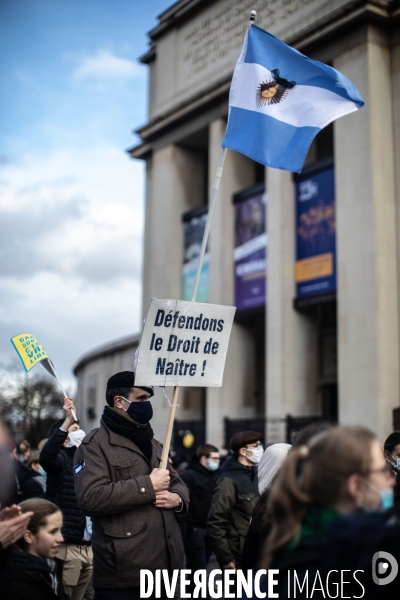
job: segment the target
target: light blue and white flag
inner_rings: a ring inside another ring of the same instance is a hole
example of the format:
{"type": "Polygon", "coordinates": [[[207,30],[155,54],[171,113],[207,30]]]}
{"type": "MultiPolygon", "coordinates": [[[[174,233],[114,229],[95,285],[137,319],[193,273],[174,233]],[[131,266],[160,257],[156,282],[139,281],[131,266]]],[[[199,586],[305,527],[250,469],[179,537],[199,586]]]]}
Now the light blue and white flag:
{"type": "Polygon", "coordinates": [[[322,63],[310,59],[253,24],[246,34],[243,48],[235,69],[230,90],[228,124],[222,146],[239,152],[264,165],[296,172],[300,172],[312,141],[319,131],[336,119],[359,109],[365,104],[355,86],[341,73],[322,63]]]}

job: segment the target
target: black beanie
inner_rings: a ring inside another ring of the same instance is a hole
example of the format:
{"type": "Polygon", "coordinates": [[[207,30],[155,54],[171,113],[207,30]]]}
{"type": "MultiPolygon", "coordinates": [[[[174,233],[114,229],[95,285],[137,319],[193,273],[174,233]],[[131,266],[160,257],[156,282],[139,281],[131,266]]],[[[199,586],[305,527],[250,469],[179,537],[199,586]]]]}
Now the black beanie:
{"type": "Polygon", "coordinates": [[[135,373],[128,371],[124,371],[115,374],[108,379],[107,385],[107,389],[126,388],[137,387],[146,391],[152,396],[154,395],[154,387],[150,386],[135,386],[135,373]]]}

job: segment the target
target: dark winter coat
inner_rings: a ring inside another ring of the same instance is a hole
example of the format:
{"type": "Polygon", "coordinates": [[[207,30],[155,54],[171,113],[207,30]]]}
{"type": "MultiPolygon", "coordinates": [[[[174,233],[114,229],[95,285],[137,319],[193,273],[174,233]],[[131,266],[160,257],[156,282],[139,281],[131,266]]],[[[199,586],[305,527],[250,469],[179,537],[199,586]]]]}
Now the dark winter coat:
{"type": "Polygon", "coordinates": [[[207,530],[211,539],[212,548],[221,566],[225,566],[235,559],[236,567],[240,568],[243,544],[250,524],[251,516],[259,498],[257,467],[245,467],[234,458],[225,461],[222,471],[217,481],[207,522],[207,530]]]}
{"type": "Polygon", "coordinates": [[[86,525],[86,517],[78,506],[75,493],[73,463],[76,447],[68,448],[64,448],[63,445],[68,434],[57,428],[48,440],[42,450],[40,456],[40,463],[47,474],[47,486],[45,498],[57,505],[61,510],[63,514],[63,534],[65,542],[70,543],[79,544],[83,542],[84,533],[86,525]]]}
{"type": "Polygon", "coordinates": [[[186,525],[188,531],[195,527],[206,528],[208,515],[211,505],[213,494],[218,476],[218,471],[214,472],[207,469],[200,464],[199,460],[196,455],[191,460],[186,470],[181,474],[181,478],[190,490],[190,503],[188,515],[185,517],[186,525]]]}
{"type": "MultiPolygon", "coordinates": [[[[92,430],[85,438],[75,454],[75,486],[78,502],[83,511],[92,518],[93,527],[92,540],[94,558],[93,567],[94,587],[110,589],[140,586],[140,570],[181,569],[183,565],[183,544],[176,511],[169,509],[159,509],[154,506],[155,494],[150,475],[153,469],[160,467],[162,448],[158,441],[152,439],[152,455],[150,461],[132,440],[107,428],[102,421],[100,428],[92,430]]],[[[170,478],[170,492],[178,493],[183,501],[182,517],[186,514],[189,501],[189,490],[169,464],[170,478]]]]}
{"type": "Polygon", "coordinates": [[[0,572],[0,596],[6,600],[57,600],[57,596],[54,592],[52,585],[52,578],[49,566],[45,561],[37,557],[27,553],[15,550],[11,550],[6,569],[0,572]]]}
{"type": "MultiPolygon", "coordinates": [[[[386,561],[386,557],[376,557],[377,553],[385,552],[390,553],[400,567],[400,507],[397,506],[393,509],[379,513],[365,513],[361,512],[349,517],[343,517],[334,526],[330,528],[324,562],[324,569],[326,573],[333,569],[351,569],[352,572],[360,570],[357,576],[365,588],[364,600],[398,600],[400,596],[400,574],[392,582],[378,585],[373,580],[373,570],[379,580],[386,578],[386,574],[379,574],[378,564],[386,561]]],[[[354,590],[353,596],[360,595],[360,586],[355,584],[353,588],[348,586],[350,596],[354,590]]],[[[393,566],[393,559],[390,559],[391,573],[393,566]]]]}
{"type": "Polygon", "coordinates": [[[37,472],[29,468],[25,468],[22,476],[20,480],[20,484],[22,495],[22,499],[25,500],[33,498],[44,498],[45,494],[46,486],[46,480],[45,476],[41,475],[37,472]]]}
{"type": "Polygon", "coordinates": [[[266,518],[267,505],[269,494],[268,488],[260,497],[252,514],[251,522],[246,536],[242,550],[241,567],[245,572],[250,569],[255,570],[262,568],[261,562],[265,543],[271,530],[271,524],[266,518]]]}
{"type": "Polygon", "coordinates": [[[10,506],[15,503],[21,502],[21,498],[18,494],[17,474],[14,467],[14,462],[10,457],[10,452],[9,448],[0,448],[0,504],[2,508],[10,506]]]}
{"type": "MultiPolygon", "coordinates": [[[[327,526],[321,525],[315,529],[314,535],[300,538],[299,542],[292,548],[285,547],[276,554],[270,568],[279,570],[277,586],[273,589],[282,598],[296,597],[300,599],[304,599],[312,597],[316,600],[329,597],[334,597],[341,588],[341,577],[343,578],[342,597],[354,598],[358,597],[367,600],[397,600],[400,596],[400,579],[398,575],[392,583],[381,585],[374,583],[372,575],[374,570],[380,580],[378,564],[385,561],[387,557],[382,557],[374,562],[374,556],[379,552],[388,552],[400,565],[400,523],[399,519],[400,511],[393,510],[382,513],[357,513],[348,517],[341,517],[327,526]],[[308,583],[300,593],[298,586],[294,594],[293,577],[294,572],[301,585],[308,578],[308,583]],[[321,589],[320,580],[324,591],[316,591],[311,595],[313,585],[316,581],[316,588],[321,589]],[[288,586],[288,572],[290,572],[291,590],[288,586]],[[339,588],[334,587],[338,582],[339,588]]],[[[267,593],[267,580],[264,580],[260,590],[267,593]]]]}

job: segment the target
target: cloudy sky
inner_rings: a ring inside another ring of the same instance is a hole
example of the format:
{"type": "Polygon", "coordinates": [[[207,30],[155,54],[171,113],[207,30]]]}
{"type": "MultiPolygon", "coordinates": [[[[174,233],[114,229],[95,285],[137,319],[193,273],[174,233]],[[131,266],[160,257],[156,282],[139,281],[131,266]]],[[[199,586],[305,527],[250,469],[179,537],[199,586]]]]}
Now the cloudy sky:
{"type": "Polygon", "coordinates": [[[142,162],[130,159],[125,151],[138,140],[131,132],[146,121],[147,67],[136,60],[147,48],[147,33],[157,22],[156,16],[174,2],[165,0],[0,0],[0,77],[2,90],[0,172],[0,364],[7,364],[16,357],[9,340],[14,335],[27,332],[36,336],[52,359],[63,382],[71,388],[76,383],[71,368],[83,354],[104,343],[140,330],[144,174],[142,162]]]}

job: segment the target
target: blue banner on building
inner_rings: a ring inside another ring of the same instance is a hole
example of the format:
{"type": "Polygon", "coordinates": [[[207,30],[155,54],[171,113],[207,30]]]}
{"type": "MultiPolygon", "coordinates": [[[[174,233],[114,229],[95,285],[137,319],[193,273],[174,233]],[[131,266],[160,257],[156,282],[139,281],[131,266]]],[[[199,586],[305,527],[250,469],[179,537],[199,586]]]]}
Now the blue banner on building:
{"type": "Polygon", "coordinates": [[[246,193],[243,198],[239,193],[235,199],[235,246],[234,253],[235,275],[235,303],[237,311],[261,308],[266,304],[266,263],[267,245],[266,222],[266,194],[262,191],[252,193],[246,193]]]}
{"type": "MultiPolygon", "coordinates": [[[[200,252],[208,214],[208,207],[201,207],[183,215],[184,235],[184,254],[183,277],[183,289],[182,300],[191,301],[198,265],[200,252]]],[[[199,302],[209,302],[209,241],[208,241],[202,267],[196,299],[199,302]]]]}
{"type": "Polygon", "coordinates": [[[311,175],[305,175],[297,178],[296,185],[296,279],[297,297],[320,295],[336,291],[336,227],[335,204],[334,169],[332,167],[311,175]]]}

